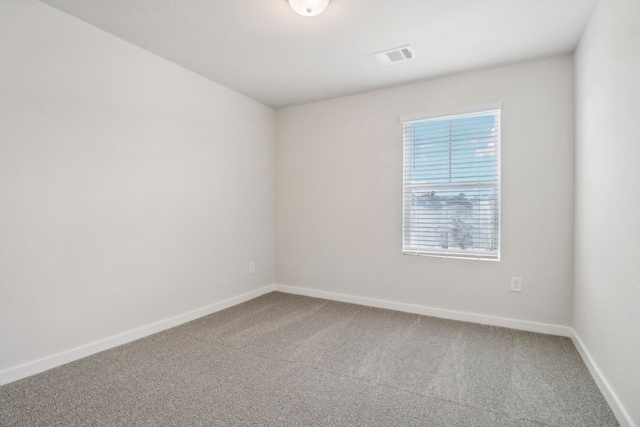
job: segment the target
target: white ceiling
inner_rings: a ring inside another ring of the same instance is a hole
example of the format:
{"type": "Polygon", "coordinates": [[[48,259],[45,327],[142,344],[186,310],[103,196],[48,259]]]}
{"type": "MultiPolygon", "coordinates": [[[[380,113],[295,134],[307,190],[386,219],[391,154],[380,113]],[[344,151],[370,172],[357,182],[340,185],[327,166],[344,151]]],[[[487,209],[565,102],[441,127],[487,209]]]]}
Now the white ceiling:
{"type": "Polygon", "coordinates": [[[596,0],[332,0],[324,14],[313,18],[301,17],[292,11],[286,0],[40,0],[112,34],[265,104],[277,108],[388,87],[442,75],[572,52],[575,48],[596,0]],[[416,52],[416,60],[385,66],[379,63],[373,53],[409,44],[416,52]]]}

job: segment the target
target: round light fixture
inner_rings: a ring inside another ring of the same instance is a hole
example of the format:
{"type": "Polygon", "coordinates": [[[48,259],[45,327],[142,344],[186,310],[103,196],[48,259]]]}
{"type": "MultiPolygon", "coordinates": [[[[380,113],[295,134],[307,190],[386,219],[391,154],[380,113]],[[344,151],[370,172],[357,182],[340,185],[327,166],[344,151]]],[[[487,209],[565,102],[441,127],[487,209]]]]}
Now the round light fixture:
{"type": "Polygon", "coordinates": [[[303,16],[307,17],[311,17],[316,16],[322,13],[326,8],[330,0],[288,0],[291,7],[295,12],[303,16]]]}

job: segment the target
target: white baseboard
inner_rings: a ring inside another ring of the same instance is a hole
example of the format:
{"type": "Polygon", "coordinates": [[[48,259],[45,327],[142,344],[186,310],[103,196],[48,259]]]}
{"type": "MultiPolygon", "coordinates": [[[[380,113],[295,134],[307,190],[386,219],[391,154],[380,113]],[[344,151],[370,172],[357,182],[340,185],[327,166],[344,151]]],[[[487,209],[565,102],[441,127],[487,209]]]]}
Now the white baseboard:
{"type": "Polygon", "coordinates": [[[573,337],[573,331],[571,327],[505,318],[437,308],[411,304],[388,301],[343,294],[276,284],[275,290],[283,292],[350,303],[405,312],[461,321],[528,331],[568,337],[573,337]]]}
{"type": "Polygon", "coordinates": [[[584,345],[577,333],[573,330],[572,340],[582,359],[589,370],[605,399],[614,413],[621,427],[637,427],[611,387],[610,385],[584,345]]]}
{"type": "Polygon", "coordinates": [[[4,370],[0,372],[0,386],[91,355],[156,333],[222,310],[247,301],[273,291],[288,293],[393,310],[436,317],[548,334],[570,337],[610,407],[622,427],[638,427],[633,421],[577,334],[571,327],[483,315],[369,298],[284,285],[273,284],[185,313],[107,338],[4,370]]]}
{"type": "Polygon", "coordinates": [[[20,365],[16,366],[0,372],[0,385],[6,384],[94,354],[159,332],[236,305],[252,299],[275,290],[274,284],[252,291],[197,309],[110,337],[75,348],[20,365]]]}

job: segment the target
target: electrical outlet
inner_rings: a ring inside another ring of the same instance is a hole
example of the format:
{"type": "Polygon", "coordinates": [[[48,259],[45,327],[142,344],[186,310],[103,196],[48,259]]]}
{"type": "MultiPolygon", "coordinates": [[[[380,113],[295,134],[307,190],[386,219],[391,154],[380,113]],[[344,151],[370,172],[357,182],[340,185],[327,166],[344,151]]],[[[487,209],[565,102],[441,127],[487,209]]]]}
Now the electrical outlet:
{"type": "Polygon", "coordinates": [[[522,292],[522,278],[518,277],[511,277],[511,282],[510,291],[515,292],[522,292]]]}
{"type": "Polygon", "coordinates": [[[254,274],[255,272],[255,262],[251,262],[250,264],[249,262],[249,272],[250,274],[254,274]]]}

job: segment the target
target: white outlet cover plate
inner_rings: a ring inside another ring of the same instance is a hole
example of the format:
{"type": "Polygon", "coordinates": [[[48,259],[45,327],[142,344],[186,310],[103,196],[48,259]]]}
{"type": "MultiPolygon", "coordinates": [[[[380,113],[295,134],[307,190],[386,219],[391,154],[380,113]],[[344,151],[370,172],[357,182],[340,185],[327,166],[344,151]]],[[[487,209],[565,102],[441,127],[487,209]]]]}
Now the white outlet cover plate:
{"type": "Polygon", "coordinates": [[[511,280],[511,285],[510,290],[513,292],[522,292],[522,278],[516,277],[512,277],[511,280]]]}

